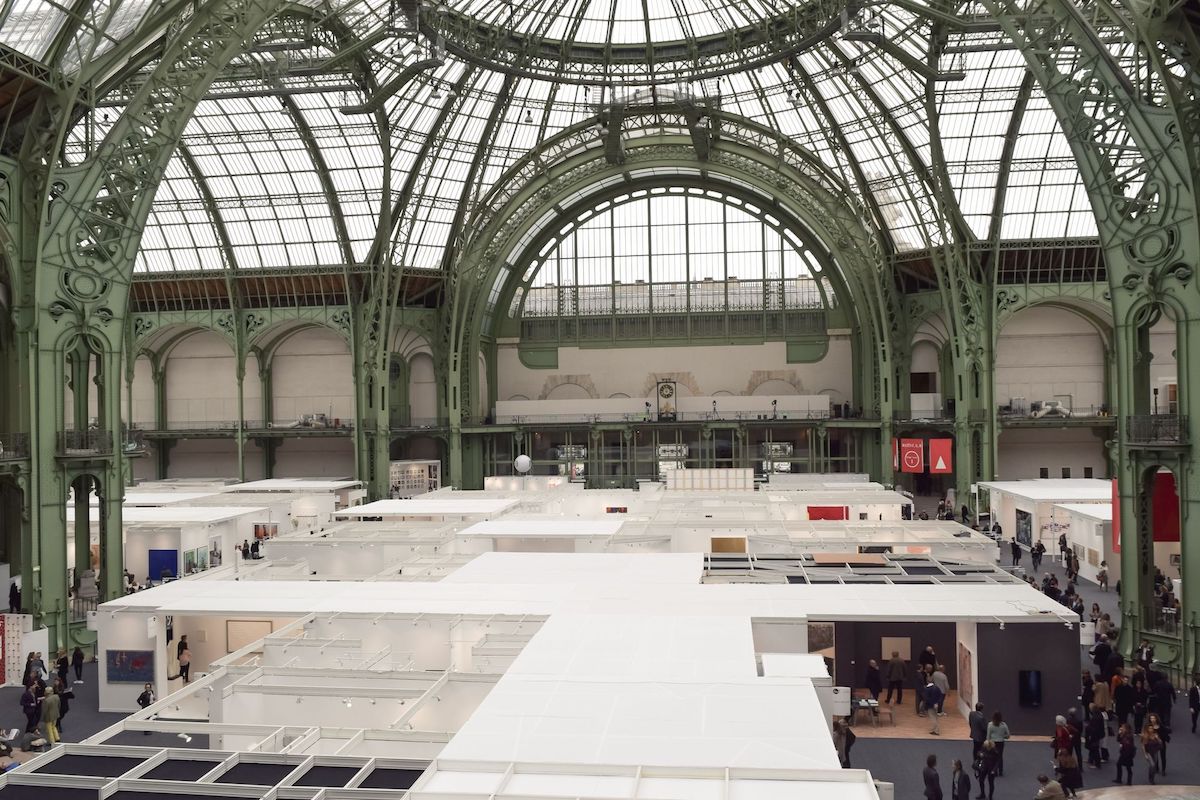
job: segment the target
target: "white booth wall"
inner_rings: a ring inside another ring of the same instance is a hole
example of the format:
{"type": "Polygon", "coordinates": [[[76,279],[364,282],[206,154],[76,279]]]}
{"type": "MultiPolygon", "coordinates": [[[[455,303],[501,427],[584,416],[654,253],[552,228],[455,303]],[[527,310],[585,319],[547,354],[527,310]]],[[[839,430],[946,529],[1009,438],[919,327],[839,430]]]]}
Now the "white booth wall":
{"type": "MultiPolygon", "coordinates": [[[[1079,558],[1080,576],[1096,584],[1100,561],[1107,561],[1110,584],[1115,585],[1119,575],[1119,556],[1112,553],[1112,523],[1068,509],[1061,509],[1069,526],[1067,533],[1069,543],[1074,547],[1079,558]]],[[[1163,543],[1156,543],[1156,564],[1159,549],[1163,543]]]]}

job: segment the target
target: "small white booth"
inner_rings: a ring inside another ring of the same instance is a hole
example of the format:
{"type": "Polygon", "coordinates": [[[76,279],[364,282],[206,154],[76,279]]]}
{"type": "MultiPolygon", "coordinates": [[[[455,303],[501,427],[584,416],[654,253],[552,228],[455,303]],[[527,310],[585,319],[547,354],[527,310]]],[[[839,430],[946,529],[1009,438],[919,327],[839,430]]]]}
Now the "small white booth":
{"type": "MultiPolygon", "coordinates": [[[[1092,582],[1096,582],[1101,562],[1107,562],[1110,583],[1115,584],[1119,574],[1120,555],[1113,552],[1112,527],[1113,507],[1111,503],[1094,503],[1080,504],[1058,504],[1055,520],[1066,526],[1065,533],[1079,560],[1079,571],[1081,576],[1092,582]]],[[[1156,550],[1167,545],[1156,543],[1156,550]]]]}
{"type": "Polygon", "coordinates": [[[1058,507],[1063,504],[1112,503],[1112,485],[1110,481],[1097,479],[1032,479],[1028,480],[980,482],[978,486],[981,492],[987,491],[988,501],[986,507],[990,509],[992,522],[1000,524],[1002,536],[1006,539],[1016,538],[1026,548],[1041,540],[1051,555],[1058,554],[1057,541],[1068,523],[1065,512],[1058,507]]]}

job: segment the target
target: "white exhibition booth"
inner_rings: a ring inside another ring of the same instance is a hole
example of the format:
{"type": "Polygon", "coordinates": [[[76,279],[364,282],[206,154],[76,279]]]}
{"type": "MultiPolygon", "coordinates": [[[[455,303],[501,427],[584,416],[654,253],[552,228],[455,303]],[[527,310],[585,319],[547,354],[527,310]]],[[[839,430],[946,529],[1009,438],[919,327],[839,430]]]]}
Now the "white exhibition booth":
{"type": "MultiPolygon", "coordinates": [[[[124,565],[140,582],[147,578],[157,583],[167,572],[171,578],[193,573],[226,563],[235,554],[234,545],[254,538],[255,526],[266,521],[269,510],[262,507],[166,505],[122,507],[124,565]]],[[[99,519],[90,523],[94,566],[99,545],[99,519]]],[[[67,563],[74,563],[75,537],[67,537],[67,563]]],[[[74,506],[67,506],[66,513],[68,525],[74,524],[75,512],[74,506]]]]}
{"type": "Polygon", "coordinates": [[[1058,538],[1066,529],[1068,522],[1065,512],[1058,507],[1065,504],[1112,503],[1112,485],[1110,481],[1095,479],[1029,479],[1031,480],[982,482],[977,485],[981,493],[987,492],[986,507],[990,509],[992,522],[1000,524],[1003,538],[1010,540],[1015,536],[1021,544],[1027,548],[1040,539],[1052,556],[1058,553],[1058,538]]]}
{"type": "Polygon", "coordinates": [[[519,505],[519,500],[507,498],[450,497],[434,492],[411,499],[381,500],[347,509],[341,509],[335,513],[335,519],[376,519],[386,521],[439,521],[444,522],[485,520],[494,518],[519,505]]]}
{"type": "MultiPolygon", "coordinates": [[[[326,509],[337,510],[361,504],[367,495],[361,481],[345,479],[340,480],[312,478],[275,478],[235,484],[226,488],[226,492],[235,494],[246,493],[277,493],[294,494],[322,498],[318,505],[322,512],[326,509]]],[[[330,520],[326,517],[322,517],[317,524],[324,524],[330,520]]]]}
{"type": "MultiPolygon", "coordinates": [[[[1115,585],[1120,575],[1120,555],[1113,550],[1112,524],[1113,510],[1112,503],[1086,503],[1082,504],[1059,504],[1055,519],[1067,527],[1064,531],[1079,560],[1079,570],[1082,577],[1096,584],[1101,562],[1106,562],[1110,585],[1115,585]]],[[[1165,543],[1156,543],[1155,549],[1170,547],[1165,543]]],[[[1159,560],[1156,551],[1156,563],[1165,563],[1159,560]]],[[[1173,546],[1178,551],[1178,542],[1173,546]]]]}

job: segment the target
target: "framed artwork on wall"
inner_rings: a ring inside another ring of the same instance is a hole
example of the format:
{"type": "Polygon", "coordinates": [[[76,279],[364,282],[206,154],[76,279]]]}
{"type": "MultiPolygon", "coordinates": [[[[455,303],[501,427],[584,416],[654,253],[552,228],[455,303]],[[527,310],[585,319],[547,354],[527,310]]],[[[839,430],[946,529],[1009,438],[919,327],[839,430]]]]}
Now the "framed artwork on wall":
{"type": "Polygon", "coordinates": [[[958,645],[958,688],[960,697],[968,706],[973,708],[975,703],[972,670],[973,672],[973,654],[961,641],[958,645]]]}
{"type": "Polygon", "coordinates": [[[278,523],[255,523],[253,529],[254,537],[258,540],[262,540],[274,538],[278,535],[278,523]]]}
{"type": "Polygon", "coordinates": [[[155,652],[147,650],[105,650],[105,657],[108,683],[136,683],[140,684],[154,681],[155,652]]]}

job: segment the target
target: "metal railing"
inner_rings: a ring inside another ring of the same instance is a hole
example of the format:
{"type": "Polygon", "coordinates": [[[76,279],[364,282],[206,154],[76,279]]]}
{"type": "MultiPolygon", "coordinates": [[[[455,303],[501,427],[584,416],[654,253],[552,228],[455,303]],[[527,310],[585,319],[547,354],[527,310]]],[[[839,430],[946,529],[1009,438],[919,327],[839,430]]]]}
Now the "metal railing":
{"type": "Polygon", "coordinates": [[[113,451],[113,438],[110,431],[99,429],[89,430],[71,430],[60,432],[58,436],[58,447],[57,451],[60,456],[73,457],[82,457],[100,455],[110,455],[113,451]]]}
{"type": "Polygon", "coordinates": [[[90,598],[72,597],[70,600],[70,618],[72,622],[79,622],[87,619],[88,612],[98,610],[99,598],[90,598]]]}
{"type": "Polygon", "coordinates": [[[1177,636],[1181,634],[1182,627],[1179,618],[1178,609],[1155,607],[1143,607],[1142,612],[1142,618],[1143,630],[1164,635],[1177,636]]]}
{"type": "Polygon", "coordinates": [[[1126,438],[1129,443],[1140,444],[1156,444],[1177,445],[1187,443],[1187,417],[1175,414],[1129,415],[1125,419],[1126,438]]]}
{"type": "Polygon", "coordinates": [[[496,424],[558,424],[581,423],[621,422],[654,423],[721,421],[764,421],[781,422],[803,420],[822,420],[831,418],[830,410],[826,409],[782,411],[775,413],[769,411],[709,412],[679,412],[668,418],[655,412],[624,412],[602,413],[500,415],[495,418],[496,424]]]}
{"type": "Polygon", "coordinates": [[[27,459],[30,451],[30,438],[28,433],[0,433],[0,461],[27,459]]]}

